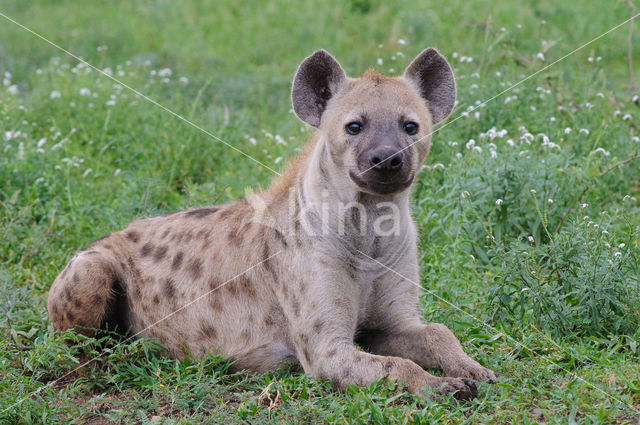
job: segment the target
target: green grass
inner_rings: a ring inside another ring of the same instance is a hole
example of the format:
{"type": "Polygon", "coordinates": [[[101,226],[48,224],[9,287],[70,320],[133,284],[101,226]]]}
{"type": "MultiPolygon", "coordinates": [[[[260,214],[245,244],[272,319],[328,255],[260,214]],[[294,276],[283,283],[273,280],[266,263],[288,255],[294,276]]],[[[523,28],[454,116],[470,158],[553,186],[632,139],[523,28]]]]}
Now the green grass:
{"type": "MultiPolygon", "coordinates": [[[[639,423],[640,402],[640,301],[640,159],[598,176],[610,166],[640,153],[638,102],[632,101],[626,52],[628,24],[435,134],[432,152],[413,192],[414,214],[420,233],[424,319],[448,324],[472,356],[502,375],[496,384],[480,384],[478,399],[467,402],[421,400],[385,383],[335,393],[328,384],[294,372],[229,374],[227,360],[214,356],[197,363],[169,361],[161,348],[149,340],[117,345],[108,339],[98,341],[68,333],[76,343],[68,347],[53,330],[46,313],[46,295],[51,282],[77,249],[139,217],[242,197],[247,189],[268,185],[272,173],[103,76],[12,23],[0,17],[0,73],[8,72],[0,93],[0,423],[246,423],[390,423],[639,423]],[[554,231],[568,206],[574,206],[558,233],[554,231]],[[85,368],[73,369],[97,354],[102,356],[85,368]]],[[[91,5],[69,1],[0,1],[0,11],[101,69],[110,68],[115,77],[276,170],[312,135],[290,112],[289,85],[299,61],[318,47],[330,50],[353,76],[372,66],[384,73],[399,73],[424,47],[435,46],[452,61],[458,80],[459,102],[452,119],[631,16],[625,2],[531,0],[527,2],[452,0],[445,2],[330,1],[302,3],[280,0],[250,5],[231,1],[111,1],[91,5]]],[[[637,86],[639,82],[640,39],[636,30],[633,41],[637,86]]]]}

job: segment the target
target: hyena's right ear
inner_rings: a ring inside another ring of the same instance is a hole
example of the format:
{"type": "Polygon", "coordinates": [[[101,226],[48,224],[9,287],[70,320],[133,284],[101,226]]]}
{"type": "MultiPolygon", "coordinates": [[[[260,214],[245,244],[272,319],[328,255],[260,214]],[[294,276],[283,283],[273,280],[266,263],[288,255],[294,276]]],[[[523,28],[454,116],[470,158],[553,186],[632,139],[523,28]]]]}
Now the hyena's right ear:
{"type": "Polygon", "coordinates": [[[329,100],[346,80],[345,72],[337,61],[325,50],[318,50],[301,63],[293,80],[292,93],[292,102],[295,113],[300,119],[311,126],[318,127],[323,113],[329,100]]]}

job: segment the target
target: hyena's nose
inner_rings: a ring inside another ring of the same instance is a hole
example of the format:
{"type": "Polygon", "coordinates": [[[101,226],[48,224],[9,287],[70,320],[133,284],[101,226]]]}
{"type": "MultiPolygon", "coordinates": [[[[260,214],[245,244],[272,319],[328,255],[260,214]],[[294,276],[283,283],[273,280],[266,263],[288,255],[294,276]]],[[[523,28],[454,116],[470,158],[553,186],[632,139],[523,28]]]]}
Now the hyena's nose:
{"type": "Polygon", "coordinates": [[[375,147],[369,154],[369,161],[373,169],[382,172],[394,172],[400,170],[402,167],[404,159],[403,153],[396,148],[386,145],[375,147]]]}

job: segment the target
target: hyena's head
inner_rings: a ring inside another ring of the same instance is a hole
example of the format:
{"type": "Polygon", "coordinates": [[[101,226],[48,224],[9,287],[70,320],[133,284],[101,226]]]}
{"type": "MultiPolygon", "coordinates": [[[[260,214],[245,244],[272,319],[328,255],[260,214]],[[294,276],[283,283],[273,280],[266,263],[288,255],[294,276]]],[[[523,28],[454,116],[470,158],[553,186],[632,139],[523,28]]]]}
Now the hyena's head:
{"type": "Polygon", "coordinates": [[[410,186],[429,150],[432,127],[448,116],[454,106],[456,91],[453,73],[446,59],[430,47],[417,56],[400,77],[386,77],[369,70],[360,78],[349,78],[335,59],[324,50],[317,51],[302,62],[293,80],[292,97],[294,110],[301,120],[319,129],[323,136],[321,140],[325,143],[330,161],[328,172],[335,178],[342,179],[344,185],[354,185],[360,191],[378,195],[386,195],[401,192],[410,186]]]}

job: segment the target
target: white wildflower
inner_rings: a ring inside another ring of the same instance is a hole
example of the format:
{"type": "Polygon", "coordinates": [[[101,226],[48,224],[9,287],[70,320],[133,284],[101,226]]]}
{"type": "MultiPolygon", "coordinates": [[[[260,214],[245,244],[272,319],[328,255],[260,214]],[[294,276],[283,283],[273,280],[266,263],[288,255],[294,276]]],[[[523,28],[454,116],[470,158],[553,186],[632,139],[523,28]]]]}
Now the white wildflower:
{"type": "Polygon", "coordinates": [[[534,189],[530,189],[530,193],[535,196],[536,194],[537,196],[537,191],[534,189]]]}
{"type": "Polygon", "coordinates": [[[625,245],[626,244],[622,243],[618,245],[618,249],[621,249],[625,247],[625,245]]]}
{"type": "Polygon", "coordinates": [[[470,149],[474,147],[476,142],[474,139],[470,139],[466,144],[466,149],[470,149]]]}
{"type": "Polygon", "coordinates": [[[91,168],[87,168],[89,169],[86,169],[82,176],[84,178],[86,178],[88,174],[90,174],[93,170],[91,168]]]}
{"type": "Polygon", "coordinates": [[[161,77],[170,77],[172,74],[172,70],[168,68],[162,68],[164,69],[160,69],[157,74],[161,77]]]}
{"type": "Polygon", "coordinates": [[[403,39],[399,39],[398,42],[398,44],[403,45],[407,44],[405,43],[407,42],[403,39]]]}
{"type": "Polygon", "coordinates": [[[8,92],[13,95],[17,95],[19,92],[18,86],[14,84],[14,85],[9,86],[7,89],[8,92]]]}
{"type": "Polygon", "coordinates": [[[382,58],[378,58],[377,60],[377,64],[378,66],[382,66],[383,64],[384,63],[382,58]]]}
{"type": "Polygon", "coordinates": [[[51,92],[49,96],[51,98],[49,99],[53,99],[60,98],[61,97],[61,93],[59,91],[55,90],[51,92]]]}
{"type": "Polygon", "coordinates": [[[116,101],[112,99],[108,100],[105,104],[107,106],[114,106],[116,105],[116,101]]]}
{"type": "Polygon", "coordinates": [[[119,168],[114,171],[114,176],[116,176],[120,174],[121,172],[121,168],[120,170],[119,168]]]}
{"type": "Polygon", "coordinates": [[[622,118],[622,120],[629,120],[633,117],[629,114],[625,114],[622,118]]]}
{"type": "Polygon", "coordinates": [[[462,192],[461,195],[462,198],[470,198],[470,193],[466,190],[462,192]]]}
{"type": "Polygon", "coordinates": [[[40,148],[46,143],[46,138],[41,138],[37,143],[37,147],[40,148]]]}
{"type": "Polygon", "coordinates": [[[607,151],[601,147],[597,148],[588,155],[593,155],[597,153],[601,153],[605,155],[606,157],[610,156],[610,152],[607,151]]]}
{"type": "Polygon", "coordinates": [[[91,91],[87,88],[81,88],[79,92],[80,95],[83,96],[87,96],[91,95],[91,91]]]}
{"type": "Polygon", "coordinates": [[[528,240],[532,245],[534,242],[534,238],[532,236],[528,236],[528,240]]]}
{"type": "Polygon", "coordinates": [[[497,199],[495,202],[496,207],[497,206],[500,206],[503,202],[503,200],[501,199],[497,199]]]}
{"type": "Polygon", "coordinates": [[[566,135],[570,134],[571,130],[571,128],[568,128],[568,127],[564,129],[564,134],[566,135]]]}
{"type": "Polygon", "coordinates": [[[545,60],[544,54],[541,52],[540,52],[536,54],[536,58],[544,62],[545,60]]]}
{"type": "Polygon", "coordinates": [[[588,136],[589,134],[589,130],[585,128],[581,128],[579,131],[579,134],[584,134],[588,136]]]}

